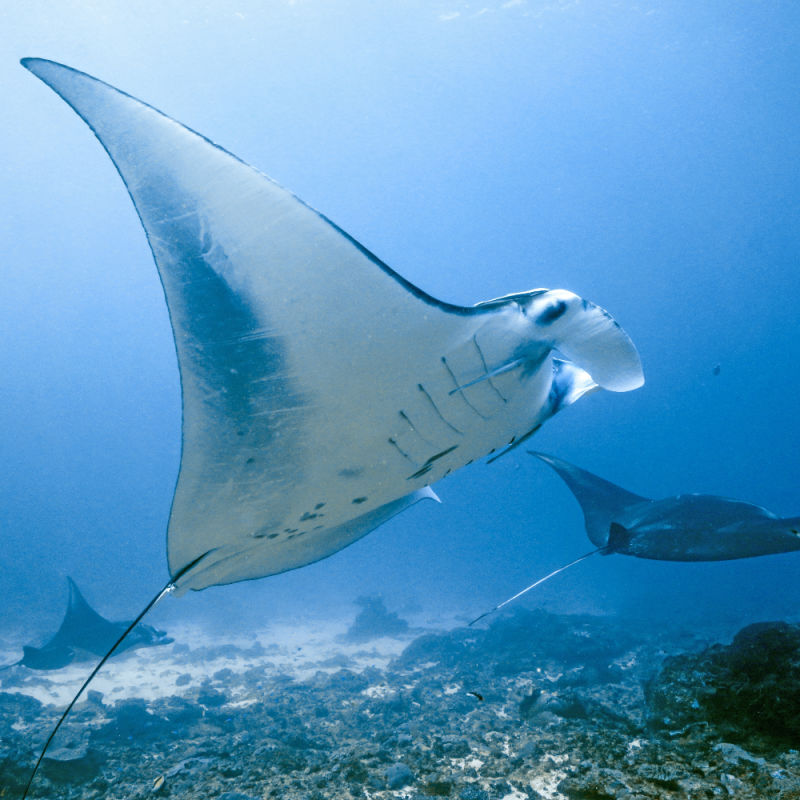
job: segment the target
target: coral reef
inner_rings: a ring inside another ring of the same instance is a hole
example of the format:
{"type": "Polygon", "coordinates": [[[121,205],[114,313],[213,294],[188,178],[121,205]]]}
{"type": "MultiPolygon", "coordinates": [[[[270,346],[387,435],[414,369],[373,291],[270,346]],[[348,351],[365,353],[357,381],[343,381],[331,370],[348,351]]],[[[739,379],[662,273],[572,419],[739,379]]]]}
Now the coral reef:
{"type": "MultiPolygon", "coordinates": [[[[800,756],[795,749],[798,628],[780,623],[744,629],[729,646],[715,645],[700,652],[677,652],[688,647],[653,631],[634,631],[618,621],[582,616],[560,616],[522,610],[494,622],[488,629],[461,628],[407,639],[407,646],[394,658],[365,665],[363,651],[341,660],[326,658],[309,672],[276,667],[280,647],[165,648],[159,655],[166,673],[188,677],[160,697],[114,699],[95,691],[82,703],[58,737],[33,790],[32,797],[87,798],[187,798],[321,800],[445,797],[460,800],[582,800],[665,798],[797,799],[800,795],[800,756]]],[[[11,678],[0,695],[0,783],[10,798],[18,794],[58,710],[18,692],[28,683],[11,678]]]]}

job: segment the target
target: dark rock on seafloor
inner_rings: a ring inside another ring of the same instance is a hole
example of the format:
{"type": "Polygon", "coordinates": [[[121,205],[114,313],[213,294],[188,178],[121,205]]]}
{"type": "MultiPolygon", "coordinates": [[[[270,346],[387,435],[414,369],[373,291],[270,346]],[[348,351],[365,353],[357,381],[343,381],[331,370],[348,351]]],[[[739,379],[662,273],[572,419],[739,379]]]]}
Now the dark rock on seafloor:
{"type": "Polygon", "coordinates": [[[84,782],[90,780],[99,773],[103,760],[98,749],[91,746],[88,731],[81,734],[74,734],[63,737],[48,751],[42,762],[42,772],[47,778],[55,783],[84,782]]]}
{"type": "Polygon", "coordinates": [[[225,694],[210,688],[205,688],[197,694],[196,699],[197,703],[208,708],[217,708],[225,704],[227,701],[225,694]]]}
{"type": "Polygon", "coordinates": [[[408,632],[409,628],[408,622],[402,619],[396,613],[387,611],[382,598],[373,596],[361,596],[354,602],[360,606],[361,610],[345,634],[341,637],[341,641],[354,642],[364,642],[373,639],[386,636],[397,636],[408,632]]]}
{"type": "Polygon", "coordinates": [[[93,739],[100,741],[112,739],[117,740],[128,740],[134,736],[140,740],[149,737],[158,738],[168,722],[151,710],[145,700],[138,698],[134,698],[117,703],[111,708],[107,723],[97,730],[93,731],[93,739]]]}
{"type": "Polygon", "coordinates": [[[427,796],[446,797],[450,795],[452,790],[452,785],[451,781],[436,780],[428,782],[423,785],[422,790],[423,794],[427,796]]]}
{"type": "Polygon", "coordinates": [[[414,782],[414,775],[410,768],[402,762],[398,762],[389,766],[385,772],[386,782],[389,789],[400,789],[414,782]]]}
{"type": "Polygon", "coordinates": [[[459,800],[489,800],[489,796],[487,792],[474,784],[469,784],[459,791],[459,800]]]}
{"type": "Polygon", "coordinates": [[[598,627],[596,619],[586,615],[554,615],[541,611],[518,609],[513,613],[494,621],[488,629],[460,628],[444,633],[423,635],[414,640],[394,663],[398,668],[409,669],[430,662],[437,662],[441,667],[455,670],[465,676],[486,673],[501,677],[556,667],[572,684],[589,683],[596,685],[614,679],[613,662],[637,644],[635,634],[623,625],[607,623],[598,627]]]}
{"type": "Polygon", "coordinates": [[[711,723],[727,738],[735,742],[750,741],[751,746],[761,749],[787,746],[796,747],[800,741],[800,625],[776,622],[751,625],[741,630],[729,646],[715,645],[698,654],[682,654],[666,659],[659,675],[646,686],[646,694],[650,712],[650,723],[657,729],[680,729],[693,724],[711,723]]]}
{"type": "Polygon", "coordinates": [[[626,798],[634,799],[635,795],[631,793],[631,788],[625,780],[625,774],[620,770],[592,766],[586,773],[575,776],[570,776],[561,781],[558,786],[559,792],[574,800],[622,800],[626,798]]]}
{"type": "Polygon", "coordinates": [[[16,719],[36,716],[42,708],[42,704],[34,698],[23,694],[14,693],[0,692],[0,724],[12,724],[16,719]]]}

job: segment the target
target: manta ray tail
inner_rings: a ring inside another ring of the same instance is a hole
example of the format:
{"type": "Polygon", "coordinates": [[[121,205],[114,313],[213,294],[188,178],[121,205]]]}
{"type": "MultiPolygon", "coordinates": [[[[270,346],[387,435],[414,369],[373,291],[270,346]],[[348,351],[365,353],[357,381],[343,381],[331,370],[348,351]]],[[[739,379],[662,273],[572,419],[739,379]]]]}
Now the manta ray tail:
{"type": "Polygon", "coordinates": [[[467,626],[471,626],[487,616],[491,614],[515,600],[534,588],[567,569],[587,559],[594,554],[606,551],[607,547],[599,547],[584,554],[578,558],[554,570],[515,594],[511,597],[475,618],[467,626]]]}
{"type": "Polygon", "coordinates": [[[47,750],[56,734],[79,698],[102,667],[118,648],[126,637],[152,608],[167,594],[172,590],[172,579],[163,588],[146,606],[127,628],[93,669],[63,712],[46,741],[42,749],[23,792],[22,800],[25,800],[47,750]]]}
{"type": "Polygon", "coordinates": [[[526,451],[531,455],[538,458],[551,466],[565,482],[579,503],[584,515],[587,533],[592,543],[601,549],[611,544],[609,538],[612,521],[620,512],[634,504],[647,502],[648,498],[641,497],[625,490],[618,486],[573,465],[554,457],[534,451],[526,451]]]}
{"type": "Polygon", "coordinates": [[[21,800],[25,800],[48,748],[69,713],[84,691],[103,666],[116,651],[130,633],[155,606],[168,594],[172,592],[175,582],[190,571],[202,561],[210,553],[205,553],[187,565],[168,581],[165,585],[147,604],[144,608],[128,626],[94,668],[74,696],[60,717],[46,740],[25,787],[21,800]]]}

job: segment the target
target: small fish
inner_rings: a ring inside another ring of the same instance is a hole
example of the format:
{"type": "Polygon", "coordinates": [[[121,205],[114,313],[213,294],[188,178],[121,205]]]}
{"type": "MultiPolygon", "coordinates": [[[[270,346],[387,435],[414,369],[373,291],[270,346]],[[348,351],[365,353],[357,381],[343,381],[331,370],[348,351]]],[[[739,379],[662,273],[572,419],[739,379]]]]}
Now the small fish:
{"type": "Polygon", "coordinates": [[[483,702],[484,698],[483,695],[477,692],[473,691],[467,691],[466,694],[475,697],[479,702],[483,702]]]}
{"type": "Polygon", "coordinates": [[[716,365],[715,365],[712,371],[712,372],[714,376],[718,376],[719,375],[721,370],[721,366],[718,364],[716,365]]]}
{"type": "Polygon", "coordinates": [[[153,793],[159,792],[165,785],[165,775],[160,775],[154,779],[153,783],[153,787],[152,789],[153,793]]]}

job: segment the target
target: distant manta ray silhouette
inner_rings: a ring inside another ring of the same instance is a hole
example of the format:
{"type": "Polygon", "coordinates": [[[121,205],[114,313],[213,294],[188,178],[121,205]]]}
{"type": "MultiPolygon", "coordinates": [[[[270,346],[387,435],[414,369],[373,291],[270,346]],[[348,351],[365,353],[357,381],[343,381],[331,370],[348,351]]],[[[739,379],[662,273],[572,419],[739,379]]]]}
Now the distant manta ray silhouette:
{"type": "Polygon", "coordinates": [[[597,548],[546,575],[505,601],[471,621],[470,626],[563,571],[598,553],[602,555],[620,554],[655,560],[691,562],[733,560],[800,550],[800,517],[780,518],[763,507],[714,495],[690,494],[655,500],[639,496],[574,465],[555,457],[532,451],[526,451],[552,467],[562,478],[582,507],[588,538],[597,548]]]}
{"type": "Polygon", "coordinates": [[[86,74],[44,59],[23,59],[23,65],[61,96],[93,130],[121,175],[144,228],[161,279],[174,337],[182,389],[182,452],[166,536],[170,581],[137,620],[166,594],[261,577],[300,567],[335,553],[422,499],[437,499],[429,485],[481,457],[526,441],[554,414],[596,388],[628,392],[644,383],[639,356],[629,337],[606,311],[568,291],[536,289],[465,307],[442,302],[412,285],[325,217],[239,159],[151,107],[86,74]]]}
{"type": "MultiPolygon", "coordinates": [[[[84,660],[90,655],[103,656],[120,636],[130,626],[130,621],[114,622],[103,617],[89,605],[73,580],[68,577],[69,597],[67,609],[63,620],[57,632],[50,640],[40,647],[28,645],[23,647],[23,658],[0,669],[5,669],[19,665],[38,670],[52,670],[61,668],[76,660],[84,660]]],[[[116,651],[169,644],[174,640],[152,626],[138,623],[116,651]]]]}

